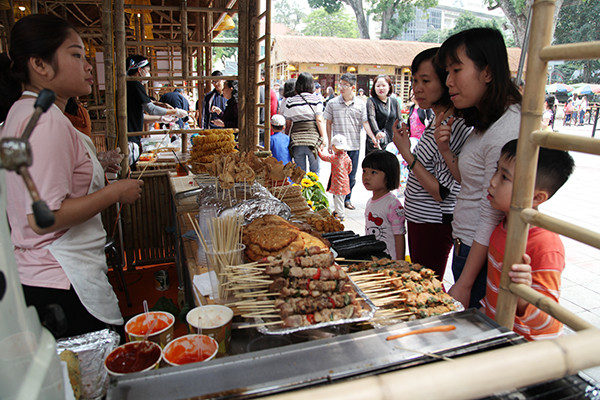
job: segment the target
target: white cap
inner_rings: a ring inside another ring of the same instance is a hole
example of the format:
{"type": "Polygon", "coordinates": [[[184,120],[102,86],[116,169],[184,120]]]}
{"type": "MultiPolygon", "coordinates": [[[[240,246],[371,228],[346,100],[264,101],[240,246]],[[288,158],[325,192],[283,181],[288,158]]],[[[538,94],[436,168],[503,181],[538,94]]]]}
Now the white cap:
{"type": "Polygon", "coordinates": [[[332,137],[331,145],[336,147],[337,149],[342,150],[349,150],[349,146],[348,146],[346,137],[343,135],[339,134],[332,137]]]}
{"type": "Polygon", "coordinates": [[[279,127],[282,127],[286,125],[286,120],[284,116],[280,114],[276,114],[271,117],[271,125],[279,127]]]}

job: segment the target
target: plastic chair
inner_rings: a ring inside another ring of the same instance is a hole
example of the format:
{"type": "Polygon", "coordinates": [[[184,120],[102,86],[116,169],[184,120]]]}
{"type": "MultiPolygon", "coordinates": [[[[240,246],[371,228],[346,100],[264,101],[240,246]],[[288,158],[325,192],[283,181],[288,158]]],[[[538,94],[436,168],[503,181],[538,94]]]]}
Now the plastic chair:
{"type": "Polygon", "coordinates": [[[107,256],[107,264],[113,268],[117,273],[118,290],[125,292],[126,299],[128,307],[132,307],[132,305],[128,291],[123,271],[123,265],[121,256],[119,252],[116,247],[114,238],[108,237],[107,235],[105,247],[105,251],[107,256]]]}

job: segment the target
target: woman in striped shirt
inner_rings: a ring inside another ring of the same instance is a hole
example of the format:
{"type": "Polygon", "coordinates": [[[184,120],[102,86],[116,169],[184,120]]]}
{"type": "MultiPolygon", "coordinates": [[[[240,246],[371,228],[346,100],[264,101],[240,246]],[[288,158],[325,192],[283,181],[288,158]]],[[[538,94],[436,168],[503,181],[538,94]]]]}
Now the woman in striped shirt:
{"type": "Polygon", "coordinates": [[[460,185],[453,176],[459,177],[457,165],[450,160],[446,161],[438,149],[435,132],[437,126],[450,124],[453,129],[448,143],[452,153],[458,155],[471,130],[464,122],[463,118],[458,118],[445,83],[447,72],[438,66],[434,61],[438,48],[430,48],[418,54],[411,65],[412,81],[412,88],[415,100],[420,108],[433,110],[436,116],[435,122],[431,122],[424,132],[413,154],[410,150],[410,128],[404,123],[400,128],[397,121],[394,126],[394,143],[410,169],[405,195],[405,213],[407,222],[409,250],[412,262],[419,263],[433,269],[439,277],[443,277],[449,253],[453,245],[451,221],[457,194],[460,189],[460,185]]]}

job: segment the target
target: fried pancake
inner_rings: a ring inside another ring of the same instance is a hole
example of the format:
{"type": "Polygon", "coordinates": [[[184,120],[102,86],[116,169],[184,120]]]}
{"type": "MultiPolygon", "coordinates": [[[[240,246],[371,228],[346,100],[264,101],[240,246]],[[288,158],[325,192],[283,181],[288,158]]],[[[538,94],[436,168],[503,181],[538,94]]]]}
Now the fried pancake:
{"type": "Polygon", "coordinates": [[[304,244],[303,248],[309,248],[313,246],[316,246],[320,248],[325,248],[327,247],[321,240],[314,236],[306,232],[300,232],[300,236],[302,237],[304,244]]]}
{"type": "Polygon", "coordinates": [[[269,251],[274,251],[279,250],[289,245],[298,235],[298,230],[294,227],[282,225],[276,225],[274,226],[266,226],[249,234],[249,239],[250,243],[259,245],[263,249],[269,251]]]}

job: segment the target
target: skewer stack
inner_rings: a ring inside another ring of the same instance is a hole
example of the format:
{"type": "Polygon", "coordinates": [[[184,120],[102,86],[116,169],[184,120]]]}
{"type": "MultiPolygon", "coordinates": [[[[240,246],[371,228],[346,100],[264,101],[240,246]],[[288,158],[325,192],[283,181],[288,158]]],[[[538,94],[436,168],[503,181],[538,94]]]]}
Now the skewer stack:
{"type": "Polygon", "coordinates": [[[324,322],[328,322],[354,318],[360,316],[361,310],[356,294],[351,288],[348,277],[341,267],[335,265],[332,254],[326,249],[312,247],[295,252],[287,251],[281,255],[268,257],[265,263],[252,263],[238,266],[235,268],[249,270],[262,269],[263,277],[253,276],[253,291],[249,293],[237,292],[236,297],[243,299],[234,304],[245,318],[260,318],[269,322],[247,326],[252,327],[270,325],[279,325],[284,328],[302,327],[324,322]]]}
{"type": "Polygon", "coordinates": [[[212,162],[216,155],[234,152],[235,146],[235,142],[234,129],[210,129],[199,132],[199,135],[193,138],[193,146],[191,152],[191,159],[192,171],[194,174],[207,172],[207,164],[212,162]]]}
{"type": "Polygon", "coordinates": [[[378,322],[379,324],[394,323],[398,320],[409,320],[444,314],[457,310],[453,298],[444,292],[441,282],[435,278],[433,271],[418,264],[412,264],[408,262],[374,258],[373,261],[354,264],[348,267],[348,274],[356,284],[371,300],[374,304],[380,308],[371,322],[378,322]]]}

